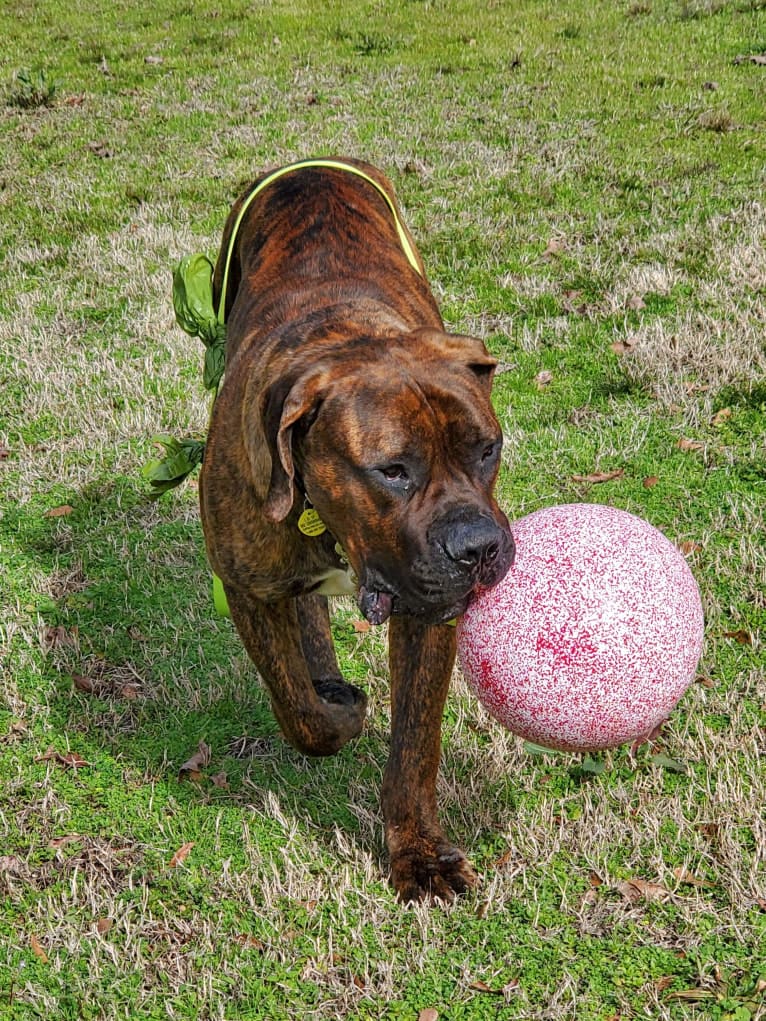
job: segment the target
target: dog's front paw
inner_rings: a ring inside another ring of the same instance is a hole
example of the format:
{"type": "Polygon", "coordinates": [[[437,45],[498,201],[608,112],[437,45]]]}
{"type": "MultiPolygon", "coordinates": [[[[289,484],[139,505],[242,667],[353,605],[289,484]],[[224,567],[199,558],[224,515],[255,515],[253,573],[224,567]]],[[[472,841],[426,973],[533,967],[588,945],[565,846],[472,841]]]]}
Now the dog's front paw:
{"type": "Polygon", "coordinates": [[[391,880],[400,901],[404,903],[417,902],[427,898],[448,903],[475,885],[477,881],[476,873],[461,850],[451,845],[443,839],[434,841],[420,838],[411,846],[402,849],[391,856],[391,880]]]}

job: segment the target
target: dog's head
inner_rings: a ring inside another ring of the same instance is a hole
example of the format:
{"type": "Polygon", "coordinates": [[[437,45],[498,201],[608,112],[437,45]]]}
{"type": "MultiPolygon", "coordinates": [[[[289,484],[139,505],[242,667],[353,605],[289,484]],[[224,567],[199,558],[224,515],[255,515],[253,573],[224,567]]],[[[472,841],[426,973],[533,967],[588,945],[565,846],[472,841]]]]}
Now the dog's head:
{"type": "Polygon", "coordinates": [[[283,521],[291,512],[300,487],[346,553],[359,582],[358,603],[369,622],[382,623],[393,613],[412,614],[438,624],[462,613],[476,593],[499,582],[512,564],[514,548],[508,521],[493,498],[503,437],[489,400],[495,362],[480,340],[426,328],[388,340],[362,339],[322,358],[303,373],[282,376],[264,394],[263,421],[273,466],[263,512],[273,521],[283,521]]]}

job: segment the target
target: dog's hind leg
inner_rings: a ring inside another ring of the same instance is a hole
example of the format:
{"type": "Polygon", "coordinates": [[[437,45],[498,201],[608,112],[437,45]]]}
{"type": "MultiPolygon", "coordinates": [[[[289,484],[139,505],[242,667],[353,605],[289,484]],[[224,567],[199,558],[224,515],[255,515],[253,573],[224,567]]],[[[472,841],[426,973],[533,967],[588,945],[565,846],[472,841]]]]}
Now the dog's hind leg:
{"type": "Polygon", "coordinates": [[[332,755],[361,732],[366,715],[366,696],[358,689],[346,684],[338,674],[331,642],[327,610],[317,603],[302,605],[299,611],[296,600],[288,599],[267,603],[226,589],[227,596],[233,620],[248,653],[258,669],[270,693],[273,711],[286,739],[297,749],[307,755],[317,756],[332,755]],[[334,663],[335,676],[317,678],[313,668],[334,663]],[[317,629],[314,638],[304,644],[303,637],[313,627],[317,629]]]}

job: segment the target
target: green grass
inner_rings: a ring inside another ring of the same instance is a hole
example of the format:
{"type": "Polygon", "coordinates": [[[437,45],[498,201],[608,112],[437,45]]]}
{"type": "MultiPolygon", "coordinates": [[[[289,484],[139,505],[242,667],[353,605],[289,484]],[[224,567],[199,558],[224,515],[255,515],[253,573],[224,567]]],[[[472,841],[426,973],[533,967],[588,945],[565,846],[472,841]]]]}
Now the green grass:
{"type": "Polygon", "coordinates": [[[3,4],[4,44],[0,67],[0,761],[0,1011],[1,1019],[409,1019],[519,1019],[751,1021],[766,1017],[765,752],[766,277],[764,67],[744,58],[766,52],[766,8],[754,0],[649,0],[643,3],[433,0],[243,4],[66,5],[3,4]],[[269,165],[326,152],[375,161],[393,178],[449,324],[481,335],[503,363],[494,398],[506,437],[499,497],[513,517],[565,500],[600,500],[636,512],[688,547],[706,608],[707,636],[700,676],[653,746],[586,759],[532,753],[487,718],[458,675],[446,709],[440,801],[449,832],[468,849],[482,877],[478,891],[449,908],[397,906],[387,885],[377,798],[389,734],[384,634],[356,632],[354,606],[339,603],[333,625],[346,675],[369,690],[373,709],[365,735],[331,761],[306,761],[283,744],[257,679],[228,623],[214,618],[193,486],[152,504],[139,475],[155,433],[204,433],[209,408],[201,386],[201,350],[173,324],[169,274],[178,257],[198,249],[214,255],[227,211],[244,184],[269,165]],[[203,738],[212,753],[197,782],[177,775],[203,738]],[[572,478],[620,468],[624,475],[600,486],[572,478]],[[174,853],[192,842],[184,862],[170,866],[174,853]]]}

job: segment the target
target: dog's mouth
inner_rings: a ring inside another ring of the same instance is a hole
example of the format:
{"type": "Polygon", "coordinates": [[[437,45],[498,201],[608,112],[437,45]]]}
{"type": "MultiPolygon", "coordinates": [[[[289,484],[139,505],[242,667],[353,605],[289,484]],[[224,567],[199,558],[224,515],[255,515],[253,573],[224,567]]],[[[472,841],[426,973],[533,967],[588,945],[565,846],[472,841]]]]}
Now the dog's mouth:
{"type": "Polygon", "coordinates": [[[370,624],[377,625],[384,624],[392,615],[405,614],[416,617],[431,625],[445,624],[462,615],[484,587],[478,585],[464,596],[449,603],[436,605],[424,599],[420,600],[408,599],[382,589],[360,585],[357,597],[359,609],[370,624]]]}
{"type": "Polygon", "coordinates": [[[360,611],[368,622],[374,625],[382,624],[393,615],[410,615],[428,624],[442,624],[462,615],[473,601],[484,591],[493,587],[504,577],[514,558],[514,545],[510,532],[495,527],[489,528],[480,520],[482,531],[477,534],[482,543],[476,543],[474,533],[467,529],[457,530],[449,549],[441,541],[432,543],[426,554],[415,555],[406,566],[385,560],[360,565],[357,600],[360,611]]]}
{"type": "Polygon", "coordinates": [[[368,587],[362,583],[358,588],[357,601],[360,609],[365,618],[370,624],[377,625],[383,624],[391,615],[393,611],[395,598],[393,594],[377,589],[368,587]]]}

